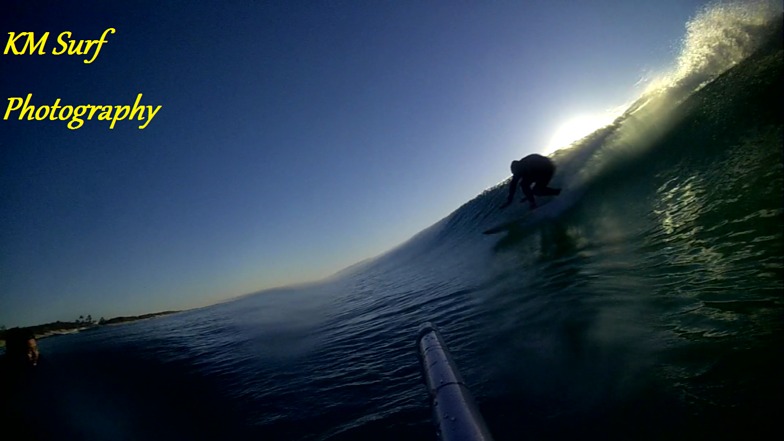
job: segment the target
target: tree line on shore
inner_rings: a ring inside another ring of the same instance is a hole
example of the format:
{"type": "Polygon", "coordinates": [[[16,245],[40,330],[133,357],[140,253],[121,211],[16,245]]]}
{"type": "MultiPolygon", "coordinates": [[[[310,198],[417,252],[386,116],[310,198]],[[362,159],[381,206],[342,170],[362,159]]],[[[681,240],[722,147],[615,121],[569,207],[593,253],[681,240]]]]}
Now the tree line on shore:
{"type": "MultiPolygon", "coordinates": [[[[112,318],[107,320],[102,317],[97,321],[93,320],[92,315],[82,316],[75,320],[70,322],[59,321],[38,325],[21,328],[36,336],[36,337],[68,332],[76,331],[99,326],[116,324],[140,320],[158,316],[171,314],[180,311],[164,311],[162,312],[152,313],[136,316],[125,316],[112,318]]],[[[0,326],[0,340],[5,340],[6,326],[0,326]]]]}

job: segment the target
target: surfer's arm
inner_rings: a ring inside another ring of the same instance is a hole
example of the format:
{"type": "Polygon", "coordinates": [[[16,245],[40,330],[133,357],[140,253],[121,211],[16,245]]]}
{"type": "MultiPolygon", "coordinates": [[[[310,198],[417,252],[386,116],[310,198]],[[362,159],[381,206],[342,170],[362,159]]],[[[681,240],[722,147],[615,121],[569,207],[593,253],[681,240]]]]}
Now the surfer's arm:
{"type": "Polygon", "coordinates": [[[504,208],[508,206],[512,203],[516,189],[517,185],[521,178],[520,176],[513,176],[510,182],[509,189],[508,197],[506,203],[503,204],[500,208],[504,208]]]}
{"type": "Polygon", "coordinates": [[[532,182],[525,180],[521,183],[522,190],[525,195],[525,199],[521,200],[521,202],[528,200],[530,209],[534,209],[538,207],[536,203],[535,198],[533,191],[531,187],[532,182]]]}

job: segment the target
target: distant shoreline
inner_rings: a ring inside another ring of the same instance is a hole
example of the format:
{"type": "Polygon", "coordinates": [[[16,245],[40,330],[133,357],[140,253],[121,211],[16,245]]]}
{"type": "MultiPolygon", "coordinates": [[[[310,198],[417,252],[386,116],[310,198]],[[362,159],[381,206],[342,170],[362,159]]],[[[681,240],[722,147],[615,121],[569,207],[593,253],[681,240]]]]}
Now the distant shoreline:
{"type": "MultiPolygon", "coordinates": [[[[97,328],[103,326],[116,325],[139,321],[177,313],[182,311],[165,311],[135,316],[122,316],[109,319],[108,320],[102,319],[97,322],[76,321],[72,322],[64,322],[60,321],[44,324],[25,327],[20,328],[26,330],[33,334],[36,339],[46,338],[52,336],[71,334],[97,328]]],[[[6,329],[0,332],[0,347],[5,347],[5,337],[6,329]]]]}

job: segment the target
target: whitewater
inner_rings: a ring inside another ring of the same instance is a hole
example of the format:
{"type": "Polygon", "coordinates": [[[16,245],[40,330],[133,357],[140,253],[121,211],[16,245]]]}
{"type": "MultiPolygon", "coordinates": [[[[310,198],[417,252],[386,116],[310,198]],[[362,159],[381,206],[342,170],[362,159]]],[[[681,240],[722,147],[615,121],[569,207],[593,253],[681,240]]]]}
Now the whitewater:
{"type": "Polygon", "coordinates": [[[42,362],[28,393],[18,399],[27,422],[42,439],[136,440],[251,439],[276,440],[435,440],[427,393],[421,378],[415,347],[418,326],[429,320],[439,327],[496,440],[597,438],[606,439],[759,438],[776,428],[784,390],[784,320],[784,168],[782,160],[782,10],[777,1],[715,5],[699,13],[688,25],[682,49],[671,71],[659,76],[615,122],[552,154],[558,169],[552,185],[564,190],[535,221],[521,223],[497,235],[482,235],[482,231],[525,215],[525,203],[500,212],[509,181],[498,183],[397,248],[317,283],[263,292],[218,305],[146,321],[41,340],[42,362]]]}

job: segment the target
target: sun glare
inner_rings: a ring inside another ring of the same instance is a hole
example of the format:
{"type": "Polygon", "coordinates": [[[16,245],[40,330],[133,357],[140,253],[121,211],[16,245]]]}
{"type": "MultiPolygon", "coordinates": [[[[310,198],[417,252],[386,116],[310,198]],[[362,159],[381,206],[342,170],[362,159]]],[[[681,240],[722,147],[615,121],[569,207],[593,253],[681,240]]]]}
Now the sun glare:
{"type": "Polygon", "coordinates": [[[609,124],[613,121],[614,117],[609,113],[590,115],[581,115],[570,119],[558,127],[545,150],[544,154],[549,154],[559,149],[567,147],[572,143],[579,140],[597,130],[609,124]]]}

